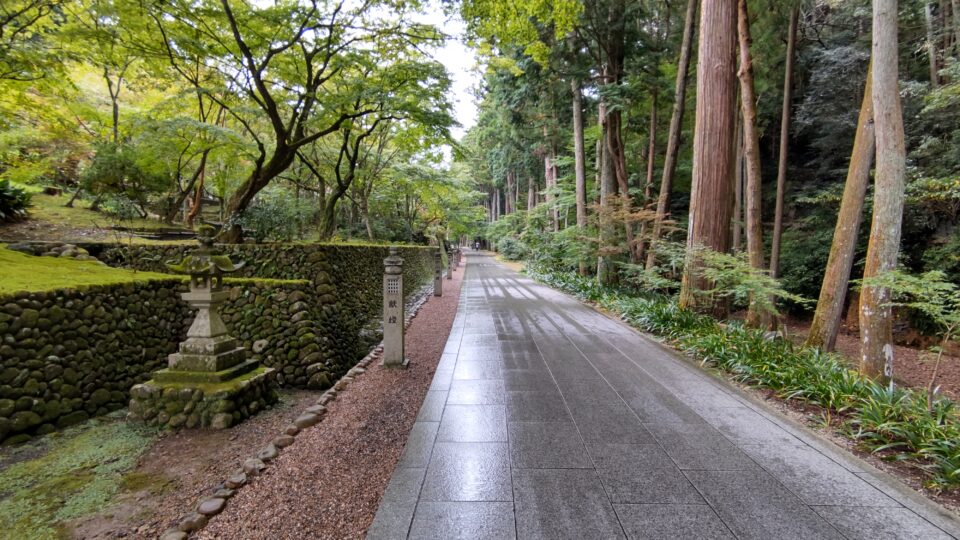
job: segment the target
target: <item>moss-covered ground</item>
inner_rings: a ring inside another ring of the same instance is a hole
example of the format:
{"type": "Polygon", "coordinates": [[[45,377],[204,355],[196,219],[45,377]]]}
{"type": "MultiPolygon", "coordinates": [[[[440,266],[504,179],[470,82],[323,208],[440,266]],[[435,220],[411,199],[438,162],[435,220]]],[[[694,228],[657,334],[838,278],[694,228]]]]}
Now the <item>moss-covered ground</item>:
{"type": "Polygon", "coordinates": [[[145,479],[131,473],[141,455],[157,437],[157,432],[125,421],[121,411],[42,438],[38,442],[0,450],[0,537],[27,539],[57,539],[69,537],[69,531],[62,525],[67,521],[98,512],[108,505],[118,492],[142,488],[145,479]]]}
{"type": "Polygon", "coordinates": [[[102,213],[90,210],[88,201],[76,200],[73,207],[69,208],[64,205],[70,200],[70,194],[48,195],[41,193],[32,193],[32,205],[29,209],[30,219],[52,222],[65,226],[79,229],[115,226],[122,226],[134,228],[156,228],[168,226],[156,220],[140,219],[125,220],[121,221],[102,213]]]}
{"type": "Polygon", "coordinates": [[[33,292],[87,286],[177,278],[171,275],[149,272],[136,272],[128,270],[106,267],[95,261],[83,261],[67,258],[32,256],[6,249],[4,245],[0,243],[0,271],[2,275],[0,282],[0,295],[15,293],[21,291],[33,292]]]}

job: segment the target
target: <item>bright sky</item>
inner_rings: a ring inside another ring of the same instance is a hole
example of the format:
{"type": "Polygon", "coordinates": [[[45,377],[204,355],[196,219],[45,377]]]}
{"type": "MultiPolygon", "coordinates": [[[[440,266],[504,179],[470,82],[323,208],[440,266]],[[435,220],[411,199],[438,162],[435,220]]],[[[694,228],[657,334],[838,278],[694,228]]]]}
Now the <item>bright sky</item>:
{"type": "Polygon", "coordinates": [[[465,25],[458,15],[448,19],[443,13],[438,2],[434,2],[431,11],[423,16],[422,22],[434,25],[450,37],[445,46],[436,51],[435,56],[447,69],[452,79],[452,100],[455,119],[462,125],[453,130],[454,137],[459,140],[469,128],[475,124],[477,113],[472,90],[479,83],[479,76],[475,70],[476,59],[474,53],[462,40],[465,30],[465,25]]]}

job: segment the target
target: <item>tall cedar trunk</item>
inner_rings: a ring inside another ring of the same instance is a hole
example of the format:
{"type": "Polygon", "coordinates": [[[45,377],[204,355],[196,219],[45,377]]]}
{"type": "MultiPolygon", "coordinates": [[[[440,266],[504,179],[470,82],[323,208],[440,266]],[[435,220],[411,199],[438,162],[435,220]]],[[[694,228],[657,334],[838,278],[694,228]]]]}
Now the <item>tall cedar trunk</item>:
{"type": "MultiPolygon", "coordinates": [[[[747,0],[738,0],[739,79],[740,83],[741,108],[743,120],[743,141],[745,157],[747,181],[745,193],[746,209],[746,228],[747,249],[750,265],[755,269],[761,270],[765,268],[761,209],[762,191],[761,165],[757,121],[756,98],[750,49],[751,41],[747,0]]],[[[747,325],[754,327],[766,326],[767,315],[757,308],[757,298],[751,298],[746,321],[747,325]]]]}
{"type": "Polygon", "coordinates": [[[734,186],[735,191],[734,202],[734,212],[732,220],[732,248],[733,252],[739,252],[742,247],[743,217],[744,167],[743,168],[744,161],[743,156],[744,150],[742,116],[738,116],[737,125],[735,135],[736,153],[735,151],[734,186]]]}
{"type": "Polygon", "coordinates": [[[960,0],[951,0],[951,12],[953,31],[954,35],[953,39],[954,39],[953,43],[955,50],[955,54],[960,52],[960,0]]]}
{"type": "Polygon", "coordinates": [[[771,249],[770,273],[773,278],[778,278],[780,269],[780,259],[784,204],[788,158],[789,133],[790,129],[794,64],[799,8],[795,7],[791,12],[789,25],[783,93],[778,171],[775,210],[775,218],[771,249]]]}
{"type": "MultiPolygon", "coordinates": [[[[576,221],[579,233],[584,234],[587,225],[586,200],[585,159],[583,113],[582,108],[582,92],[578,81],[574,79],[571,83],[572,95],[573,134],[574,140],[576,211],[576,221]]],[[[579,262],[579,275],[587,275],[587,263],[582,258],[579,262]]]]}
{"type": "Polygon", "coordinates": [[[513,188],[514,180],[515,176],[513,170],[508,171],[506,179],[507,187],[506,185],[507,190],[506,194],[507,194],[505,202],[505,214],[509,214],[516,210],[512,207],[512,195],[514,190],[513,188]]]}
{"type": "MultiPolygon", "coordinates": [[[[898,22],[897,0],[873,0],[872,58],[873,62],[873,103],[876,138],[876,174],[872,223],[864,274],[865,279],[895,269],[900,241],[904,199],[905,151],[903,120],[898,83],[898,22]]],[[[893,376],[892,311],[889,305],[891,291],[877,287],[863,287],[860,300],[861,354],[860,372],[868,376],[888,381],[893,376]]]]}
{"type": "Polygon", "coordinates": [[[850,163],[829,256],[816,309],[806,344],[829,351],[834,350],[850,278],[866,194],[869,184],[875,141],[872,94],[872,68],[868,68],[867,76],[850,163]]]}
{"type": "MultiPolygon", "coordinates": [[[[704,0],[700,24],[697,75],[697,96],[693,150],[693,168],[687,244],[689,254],[698,245],[720,252],[728,252],[733,201],[734,137],[736,118],[734,102],[736,95],[736,0],[704,0]]],[[[689,256],[684,268],[680,297],[681,307],[721,313],[725,307],[713,299],[697,295],[695,291],[709,289],[710,285],[701,275],[702,262],[695,257],[689,256]]]]}
{"type": "Polygon", "coordinates": [[[678,68],[675,85],[674,101],[669,130],[668,139],[654,225],[650,241],[650,247],[647,255],[646,268],[651,269],[656,263],[655,245],[662,233],[662,222],[667,219],[680,142],[681,130],[685,108],[686,90],[691,47],[697,10],[697,0],[689,0],[685,17],[684,29],[678,61],[678,68]]]}
{"type": "MultiPolygon", "coordinates": [[[[598,145],[600,168],[598,169],[600,177],[600,219],[598,248],[600,252],[598,257],[597,280],[603,284],[610,284],[616,282],[616,275],[612,259],[606,251],[611,248],[608,244],[613,236],[612,209],[612,201],[616,196],[616,182],[611,154],[609,150],[609,145],[606,140],[610,133],[605,129],[601,129],[602,144],[598,145]]],[[[602,125],[606,122],[604,106],[601,102],[600,119],[602,125]]]]}
{"type": "Polygon", "coordinates": [[[636,244],[631,217],[632,200],[629,191],[628,175],[626,169],[625,150],[622,138],[622,116],[619,110],[608,113],[608,148],[620,197],[620,210],[624,217],[624,227],[629,257],[631,262],[636,263],[636,244]]]}
{"type": "Polygon", "coordinates": [[[939,86],[939,69],[937,55],[937,46],[935,36],[933,14],[933,5],[927,1],[924,5],[924,16],[926,32],[926,47],[928,55],[929,65],[929,74],[931,85],[935,88],[939,86]]]}
{"type": "MultiPolygon", "coordinates": [[[[657,93],[655,88],[651,94],[652,101],[649,130],[649,137],[647,155],[647,163],[646,180],[644,188],[644,209],[648,209],[651,202],[652,192],[652,185],[654,174],[656,150],[657,118],[657,93]]],[[[641,224],[637,250],[637,254],[635,262],[643,261],[646,255],[645,252],[648,224],[645,219],[641,224]]]]}
{"type": "Polygon", "coordinates": [[[527,211],[530,212],[535,208],[537,203],[536,198],[536,182],[534,176],[528,179],[527,211]]]}

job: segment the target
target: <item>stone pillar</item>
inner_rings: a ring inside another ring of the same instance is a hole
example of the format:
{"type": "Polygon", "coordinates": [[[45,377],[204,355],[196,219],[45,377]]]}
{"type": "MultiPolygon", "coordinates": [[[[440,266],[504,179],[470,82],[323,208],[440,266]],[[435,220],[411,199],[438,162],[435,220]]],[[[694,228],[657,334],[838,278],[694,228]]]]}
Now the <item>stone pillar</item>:
{"type": "Polygon", "coordinates": [[[382,364],[386,367],[406,367],[408,363],[404,350],[404,316],[402,271],[403,259],[399,256],[397,247],[389,247],[389,255],[384,261],[385,268],[383,286],[383,357],[382,364]]]}
{"type": "Polygon", "coordinates": [[[438,297],[442,297],[443,272],[442,259],[440,247],[434,254],[435,277],[434,282],[434,296],[438,297]]]}
{"type": "Polygon", "coordinates": [[[452,281],[452,278],[455,266],[454,255],[454,251],[451,247],[448,252],[448,268],[447,279],[452,281]]]}

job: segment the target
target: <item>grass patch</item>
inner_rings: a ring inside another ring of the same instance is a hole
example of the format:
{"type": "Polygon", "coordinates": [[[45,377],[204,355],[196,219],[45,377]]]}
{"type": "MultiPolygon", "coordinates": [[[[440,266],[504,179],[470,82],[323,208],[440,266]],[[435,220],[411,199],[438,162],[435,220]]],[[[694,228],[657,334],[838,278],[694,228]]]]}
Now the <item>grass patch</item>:
{"type": "Polygon", "coordinates": [[[87,286],[138,282],[162,279],[178,279],[178,276],[151,272],[137,272],[107,267],[95,261],[80,261],[68,258],[32,256],[6,249],[4,244],[0,244],[0,267],[3,271],[3,278],[0,282],[0,295],[9,294],[23,291],[36,292],[87,286]]]}
{"type": "Polygon", "coordinates": [[[114,413],[47,437],[37,442],[34,447],[22,446],[4,452],[37,453],[35,457],[14,463],[0,472],[0,529],[7,538],[57,539],[69,536],[62,526],[63,522],[101,511],[125,485],[124,474],[133,469],[139,457],[156,437],[156,431],[126,422],[121,413],[114,413]]]}

